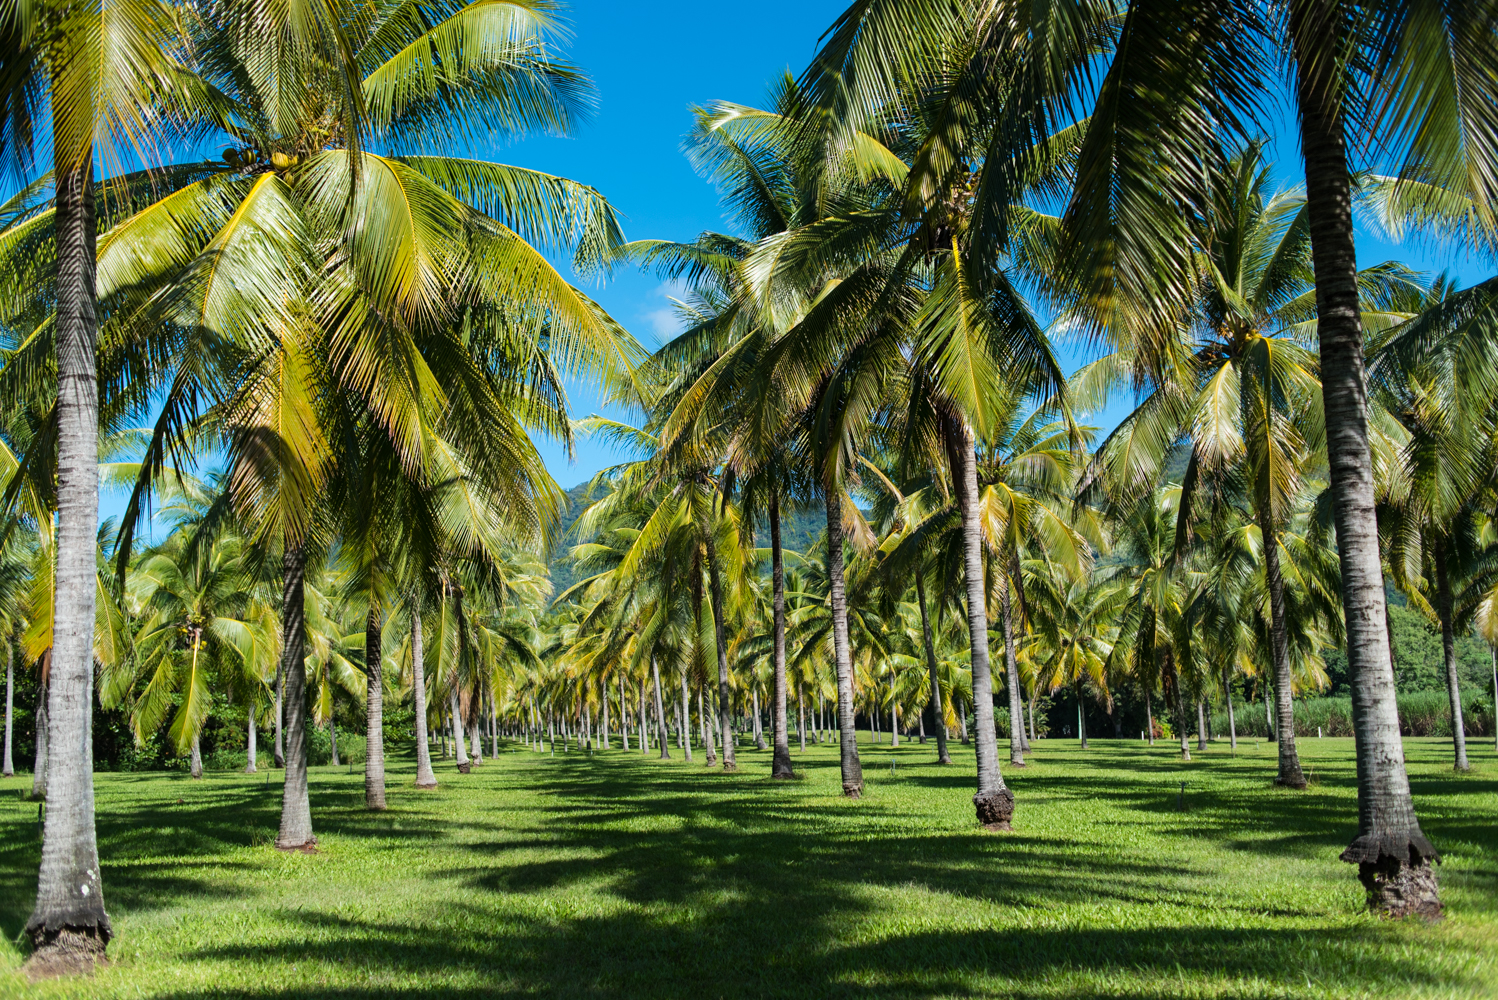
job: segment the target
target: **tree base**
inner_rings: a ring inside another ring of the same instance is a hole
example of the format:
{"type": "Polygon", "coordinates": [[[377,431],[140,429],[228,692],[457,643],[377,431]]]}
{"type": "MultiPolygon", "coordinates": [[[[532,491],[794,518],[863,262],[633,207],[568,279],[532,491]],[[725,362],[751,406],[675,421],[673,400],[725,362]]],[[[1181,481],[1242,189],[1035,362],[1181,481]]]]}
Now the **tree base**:
{"type": "Polygon", "coordinates": [[[433,790],[437,788],[439,784],[435,781],[428,783],[423,783],[419,782],[415,784],[415,788],[422,790],[433,790]]]}
{"type": "Polygon", "coordinates": [[[458,765],[457,768],[458,772],[466,775],[471,773],[472,763],[465,762],[458,765]]]}
{"type": "Polygon", "coordinates": [[[288,844],[278,840],[275,845],[275,849],[288,853],[293,853],[314,854],[318,853],[317,845],[317,838],[314,835],[305,842],[300,844],[288,844]]]}
{"type": "Polygon", "coordinates": [[[939,757],[937,761],[938,765],[949,765],[952,763],[952,759],[948,756],[942,756],[944,757],[939,757]]]}
{"type": "Polygon", "coordinates": [[[1360,863],[1359,878],[1367,892],[1367,903],[1369,910],[1394,919],[1418,916],[1430,921],[1437,921],[1443,918],[1443,907],[1439,899],[1438,885],[1434,867],[1422,858],[1416,865],[1396,858],[1385,858],[1376,863],[1360,863]]]}
{"type": "Polygon", "coordinates": [[[258,773],[256,766],[252,764],[246,767],[244,773],[249,774],[253,774],[258,773]]]}
{"type": "Polygon", "coordinates": [[[857,800],[861,799],[862,785],[843,785],[843,793],[846,798],[857,800]]]}
{"type": "Polygon", "coordinates": [[[723,764],[723,770],[726,772],[735,772],[737,768],[736,762],[730,761],[725,761],[723,764]]]}
{"type": "Polygon", "coordinates": [[[33,932],[33,952],[24,965],[22,970],[32,982],[70,976],[91,974],[98,965],[107,964],[106,949],[109,933],[107,929],[63,927],[52,932],[42,927],[33,932]]]}
{"type": "Polygon", "coordinates": [[[1288,788],[1295,790],[1305,790],[1307,787],[1307,782],[1303,775],[1297,773],[1289,776],[1283,775],[1277,775],[1274,782],[1276,786],[1288,788]]]}
{"type": "Polygon", "coordinates": [[[1004,788],[994,792],[977,794],[973,798],[978,822],[987,829],[998,831],[1012,830],[1011,821],[1014,809],[1014,798],[1010,789],[1004,788]]]}
{"type": "Polygon", "coordinates": [[[1023,768],[1027,767],[1027,763],[1022,756],[1012,756],[1010,762],[1010,766],[1017,768],[1023,768]]]}

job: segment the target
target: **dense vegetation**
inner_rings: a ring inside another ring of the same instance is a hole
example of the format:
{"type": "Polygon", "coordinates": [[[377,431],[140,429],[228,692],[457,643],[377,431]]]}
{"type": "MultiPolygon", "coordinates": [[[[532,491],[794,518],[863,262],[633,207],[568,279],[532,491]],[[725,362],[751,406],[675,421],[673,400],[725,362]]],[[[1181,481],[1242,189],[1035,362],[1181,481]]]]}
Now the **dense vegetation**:
{"type": "MultiPolygon", "coordinates": [[[[1357,260],[1353,206],[1384,230],[1498,261],[1498,4],[1396,0],[1062,0],[1049,4],[858,0],[833,23],[805,71],[782,80],[758,107],[714,101],[694,110],[684,152],[721,195],[730,225],[691,240],[627,239],[602,193],[567,179],[462,155],[473,140],[572,132],[593,106],[588,79],[563,58],[552,4],[527,0],[327,0],[278,6],[226,0],[0,4],[0,140],[24,183],[0,209],[0,632],[7,653],[5,775],[26,764],[45,813],[27,972],[37,978],[91,969],[110,945],[113,829],[99,854],[95,770],[185,769],[191,781],[263,795],[267,780],[206,776],[217,768],[278,771],[281,852],[332,852],[343,813],[313,807],[311,766],[360,766],[368,830],[391,805],[391,754],[410,752],[414,788],[441,796],[506,746],[511,808],[539,809],[557,743],[582,784],[607,782],[615,747],[735,769],[767,754],[772,781],[727,792],[815,800],[808,811],[879,828],[879,768],[903,742],[932,740],[930,778],[908,784],[895,824],[943,814],[962,785],[982,832],[1069,827],[1095,856],[1127,805],[1029,795],[1042,738],[1077,738],[1071,782],[1110,769],[1176,776],[1198,755],[1271,739],[1276,790],[1244,786],[1235,755],[1211,779],[1227,798],[1275,813],[1275,835],[1339,837],[1373,914],[1433,918],[1474,905],[1460,874],[1442,904],[1436,842],[1473,843],[1440,810],[1468,810],[1469,737],[1493,733],[1498,661],[1498,278],[1466,289],[1398,262],[1357,260]],[[584,276],[634,265],[686,287],[680,334],[650,353],[550,262],[565,255],[584,276]],[[616,445],[621,462],[565,494],[546,471],[533,438],[579,433],[616,445]],[[1444,734],[1454,772],[1417,814],[1403,738],[1444,734]],[[1321,793],[1314,730],[1354,736],[1356,798],[1321,793]],[[1265,135],[1282,119],[1297,132],[1305,185],[1279,183],[1265,135]],[[798,787],[807,748],[837,743],[837,776],[798,787]],[[564,386],[588,379],[613,409],[575,422],[564,386]],[[131,490],[122,519],[98,523],[100,482],[131,490]],[[1133,409],[1103,434],[1088,419],[1122,393],[1133,409]],[[1088,363],[1064,372],[1055,348],[1063,334],[1088,347],[1088,363]]],[[[1288,877],[1258,825],[1240,842],[1227,822],[1204,831],[1254,855],[1268,886],[1288,877]]],[[[1420,982],[1433,991],[1482,979],[1461,955],[1420,982]]],[[[1243,959],[1242,982],[1281,985],[1282,966],[1243,959]]],[[[1114,992],[1163,988],[1108,961],[1114,992]]],[[[973,828],[964,868],[1006,850],[973,828]]],[[[1225,921],[1253,896],[1240,885],[1216,894],[1225,921]]],[[[1065,870],[1033,852],[1036,881],[1065,870]]],[[[676,770],[686,796],[713,779],[676,770]]]]}

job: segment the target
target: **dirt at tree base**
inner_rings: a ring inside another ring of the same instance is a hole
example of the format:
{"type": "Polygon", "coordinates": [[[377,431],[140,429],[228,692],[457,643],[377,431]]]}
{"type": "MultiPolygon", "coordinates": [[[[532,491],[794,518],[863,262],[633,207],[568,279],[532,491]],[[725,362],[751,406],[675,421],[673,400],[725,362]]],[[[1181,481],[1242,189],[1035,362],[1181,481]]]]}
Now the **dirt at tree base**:
{"type": "Polygon", "coordinates": [[[1434,922],[1442,920],[1444,916],[1434,866],[1423,858],[1413,864],[1400,858],[1386,857],[1375,863],[1364,862],[1359,865],[1359,878],[1367,891],[1369,909],[1389,918],[1398,919],[1415,916],[1434,922]]]}
{"type": "Polygon", "coordinates": [[[984,828],[993,831],[1007,831],[1011,829],[1011,821],[1014,809],[1014,795],[1007,787],[995,792],[977,794],[973,798],[978,821],[984,828]]]}
{"type": "Polygon", "coordinates": [[[63,928],[55,932],[39,931],[34,950],[21,969],[32,983],[51,979],[92,974],[98,966],[108,964],[105,950],[107,942],[95,929],[79,930],[71,928],[63,928]]]}

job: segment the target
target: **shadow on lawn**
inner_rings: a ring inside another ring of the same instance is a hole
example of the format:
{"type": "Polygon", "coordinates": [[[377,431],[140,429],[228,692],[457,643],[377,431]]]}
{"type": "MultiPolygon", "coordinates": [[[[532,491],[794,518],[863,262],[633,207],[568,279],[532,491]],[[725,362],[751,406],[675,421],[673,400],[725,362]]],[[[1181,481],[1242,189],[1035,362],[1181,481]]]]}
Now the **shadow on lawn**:
{"type": "MultiPolygon", "coordinates": [[[[1401,932],[1380,925],[1318,927],[1316,905],[1278,916],[1299,918],[1300,928],[1060,928],[1044,926],[1046,912],[1089,902],[1120,909],[1161,901],[1196,907],[1209,872],[1123,848],[1102,859],[1091,844],[1024,831],[1025,802],[1102,800],[1119,809],[1180,814],[1179,824],[1153,825],[1156,834],[1215,838],[1261,856],[1333,856],[1356,825],[1343,792],[1291,793],[1243,783],[1237,772],[1190,791],[1189,813],[1175,813],[1177,767],[1142,768],[1143,761],[1087,757],[1093,770],[1066,774],[1039,765],[1018,776],[1020,830],[994,837],[971,830],[964,793],[961,817],[942,828],[940,817],[913,832],[910,813],[892,797],[848,805],[818,786],[761,779],[758,760],[736,780],[700,767],[641,768],[633,757],[604,755],[591,759],[575,752],[540,769],[484,775],[488,787],[524,787],[535,796],[500,819],[460,821],[470,839],[451,848],[471,861],[428,874],[462,889],[394,924],[289,907],[275,914],[293,933],[275,944],[224,943],[182,958],[256,963],[266,970],[261,989],[172,993],[180,1000],[210,996],[282,1000],[312,996],[357,1000],[412,990],[442,1000],[484,997],[651,997],[696,1000],[728,995],[881,998],[1014,993],[1043,978],[1058,997],[1149,997],[1178,995],[1181,975],[1211,980],[1230,996],[1297,991],[1306,953],[1352,992],[1425,985],[1458,991],[1472,986],[1380,944],[1401,932]],[[906,887],[1035,912],[1039,928],[925,929],[892,893],[906,887]],[[341,987],[276,986],[275,969],[302,962],[340,968],[341,987]],[[518,895],[544,899],[586,882],[599,900],[580,911],[503,904],[518,895]],[[1124,769],[1171,775],[1129,780],[1124,769]],[[410,977],[447,981],[417,986],[410,977]]],[[[111,873],[112,902],[123,909],[151,908],[209,890],[168,863],[141,863],[164,853],[159,838],[168,829],[190,859],[252,842],[254,828],[274,829],[281,797],[242,781],[209,782],[176,805],[177,785],[127,814],[101,817],[100,834],[112,857],[138,860],[111,873]]],[[[386,815],[363,812],[361,787],[318,781],[312,789],[319,830],[347,837],[416,840],[449,837],[455,828],[436,799],[412,798],[386,815]]],[[[972,787],[968,768],[938,769],[901,756],[901,780],[950,795],[972,787]]],[[[0,931],[14,935],[27,915],[8,898],[0,904],[0,931]]],[[[0,859],[8,876],[34,846],[6,846],[0,859]]],[[[797,761],[806,772],[836,769],[836,761],[797,761]]],[[[1472,779],[1443,779],[1465,793],[1472,779]]],[[[1263,908],[1236,913],[1250,922],[1263,908]]],[[[1453,815],[1466,828],[1470,810],[1453,815]]],[[[1214,913],[1236,916],[1218,901],[1214,913]]]]}

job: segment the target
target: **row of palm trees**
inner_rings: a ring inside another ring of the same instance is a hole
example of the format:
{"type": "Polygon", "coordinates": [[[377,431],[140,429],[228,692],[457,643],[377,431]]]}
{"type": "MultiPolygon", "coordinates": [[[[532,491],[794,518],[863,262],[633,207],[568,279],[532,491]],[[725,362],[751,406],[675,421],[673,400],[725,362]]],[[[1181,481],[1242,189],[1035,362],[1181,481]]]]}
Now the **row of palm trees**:
{"type": "Polygon", "coordinates": [[[997,764],[989,622],[997,621],[1012,720],[1018,717],[1024,651],[1054,645],[1069,671],[1160,673],[1179,707],[1189,658],[1217,670],[1235,649],[1263,660],[1275,693],[1282,784],[1303,788],[1290,719],[1296,674],[1314,676],[1321,647],[1346,642],[1358,744],[1360,833],[1345,851],[1379,910],[1436,913],[1435,852],[1416,820],[1400,743],[1384,597],[1385,572],[1431,606],[1448,639],[1477,616],[1487,587],[1494,491],[1491,287],[1454,295],[1396,265],[1357,269],[1352,204],[1363,197],[1385,224],[1444,228],[1490,250],[1496,139],[1489,115],[1495,11],[1391,1],[1352,8],[1332,2],[1007,5],[868,0],[850,6],[827,33],[810,69],[779,87],[766,110],[723,104],[701,110],[687,150],[735,212],[736,232],[626,245],[620,253],[691,288],[690,329],[652,358],[634,387],[642,428],[610,427],[647,454],[620,471],[582,526],[590,536],[586,622],[642,664],[673,621],[690,627],[706,590],[723,727],[730,712],[731,541],[762,520],[771,527],[769,630],[776,746],[783,745],[786,644],[784,573],[775,528],[782,505],[817,500],[826,509],[826,609],[846,794],[857,797],[863,783],[853,731],[857,660],[875,646],[856,551],[889,549],[881,565],[955,582],[966,624],[980,822],[1006,827],[1014,806],[997,764]],[[1275,98],[1291,103],[1307,170],[1303,193],[1270,194],[1258,135],[1275,98]],[[1057,365],[1036,306],[1104,348],[1104,357],[1068,381],[1057,365]],[[1138,392],[1141,405],[1093,451],[1077,417],[1120,386],[1138,392]],[[1140,572],[1114,594],[1085,580],[1119,531],[1140,572]],[[869,526],[855,497],[876,483],[893,498],[887,532],[869,526]],[[1176,489],[1159,496],[1162,466],[1176,445],[1190,453],[1176,489]],[[1355,173],[1348,149],[1377,149],[1388,175],[1355,173]],[[1009,449],[1017,426],[1053,441],[1048,455],[1009,449]],[[1045,624],[1044,604],[1066,609],[1045,624]]]}
{"type": "Polygon", "coordinates": [[[37,904],[28,924],[35,970],[68,969],[102,955],[111,933],[97,859],[89,746],[96,617],[133,605],[127,662],[101,676],[102,690],[130,699],[140,727],[170,715],[175,738],[195,736],[205,711],[204,678],[233,660],[253,679],[273,653],[286,783],[278,847],[303,850],[315,844],[306,784],[307,665],[321,654],[307,645],[324,566],[337,564],[344,601],[360,594],[370,719],[369,804],[383,806],[380,645],[383,627],[405,607],[418,646],[423,611],[458,607],[472,574],[493,594],[504,589],[504,554],[545,534],[560,498],[530,440],[533,430],[568,436],[562,381],[575,373],[606,380],[628,370],[635,346],[625,332],[546,260],[563,250],[588,269],[621,240],[613,209],[593,189],[523,168],[445,155],[460,140],[572,130],[592,102],[587,79],[556,54],[550,5],[504,1],[259,6],[235,0],[107,0],[98,4],[7,4],[3,53],[7,153],[36,179],[6,204],[0,243],[10,344],[3,369],[12,525],[55,551],[47,652],[47,810],[37,904]],[[222,460],[224,480],[172,545],[137,560],[136,531],[154,498],[190,490],[192,463],[206,453],[222,460]],[[101,467],[133,490],[105,567],[99,567],[96,530],[101,467]],[[101,466],[99,445],[145,419],[129,468],[101,466]],[[267,577],[280,583],[275,596],[245,586],[267,577]]]}
{"type": "MultiPolygon", "coordinates": [[[[280,583],[277,694],[287,772],[278,847],[314,845],[306,782],[308,618],[327,565],[364,621],[370,807],[383,805],[381,728],[386,626],[408,633],[418,753],[424,756],[430,609],[468,645],[477,594],[502,595],[505,554],[547,536],[561,502],[529,434],[569,435],[563,379],[590,376],[645,416],[641,429],[604,425],[642,448],[583,521],[591,578],[559,663],[660,665],[671,648],[710,658],[723,760],[732,767],[731,708],[749,537],[770,529],[768,661],[777,773],[786,773],[787,659],[829,645],[845,794],[863,788],[853,723],[858,679],[911,587],[933,701],[941,701],[942,606],[959,612],[977,761],[977,818],[1004,828],[1015,805],[999,769],[989,628],[995,618],[1012,723],[1020,717],[1022,665],[1046,649],[1060,676],[1162,675],[1180,716],[1191,631],[1214,615],[1248,629],[1274,683],[1283,738],[1296,674],[1345,630],[1358,740],[1360,834],[1346,850],[1379,909],[1434,913],[1440,901],[1403,766],[1384,608],[1384,575],[1431,592],[1448,641],[1470,616],[1490,529],[1492,373],[1488,286],[1453,294],[1394,268],[1355,268],[1353,195],[1368,190],[1388,223],[1440,227],[1492,249],[1494,4],[1373,3],[1072,0],[1049,6],[914,0],[857,0],[829,30],[811,66],[763,110],[720,104],[702,111],[688,149],[737,212],[735,233],[624,245],[613,210],[591,189],[529,170],[443,155],[458,140],[571,129],[590,102],[585,78],[555,54],[550,6],[516,0],[255,5],[238,0],[102,0],[99,4],[8,4],[0,12],[6,151],[36,179],[0,210],[5,320],[15,337],[2,370],[12,521],[54,548],[47,684],[49,806],[32,935],[37,968],[92,961],[110,940],[94,835],[89,739],[98,617],[129,616],[130,666],[174,663],[182,735],[200,713],[192,656],[235,630],[210,628],[193,595],[222,596],[248,653],[251,600],[215,574],[241,559],[280,583]],[[633,259],[691,287],[691,329],[641,366],[631,338],[546,262],[563,249],[584,269],[633,259]],[[227,471],[179,545],[137,560],[135,533],[153,498],[189,487],[192,458],[210,453],[227,471]],[[1306,164],[1305,195],[1267,198],[1255,137],[1276,97],[1293,105],[1306,164]],[[808,502],[826,512],[825,597],[789,588],[778,532],[782,508],[808,502]],[[133,493],[102,574],[96,532],[101,448],[142,418],[151,422],[122,475],[133,493]],[[1037,304],[1106,348],[1106,358],[1069,382],[1056,362],[1037,304]],[[1146,402],[1094,451],[1076,415],[1122,379],[1146,402]],[[1184,439],[1191,455],[1178,491],[1157,494],[1162,456],[1184,439]],[[1142,569],[1091,587],[1086,574],[1116,549],[1142,569]],[[1355,175],[1347,150],[1380,149],[1389,177],[1355,175]],[[173,160],[173,150],[223,147],[221,158],[173,160]],[[154,634],[128,601],[163,614],[154,634]]],[[[1281,738],[1281,781],[1301,784],[1291,740],[1281,738]]],[[[148,688],[139,702],[148,721],[167,704],[148,688]]],[[[1023,727],[1011,724],[1011,760],[1023,753],[1023,727]]]]}

